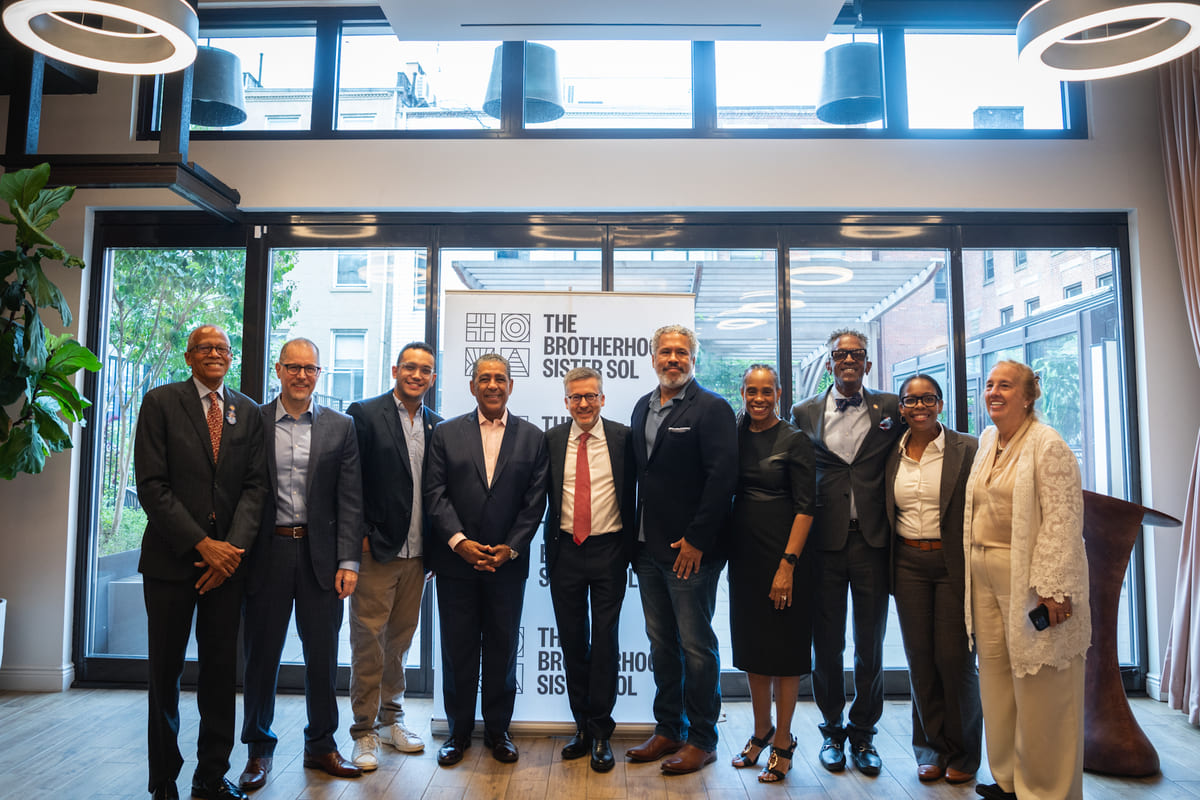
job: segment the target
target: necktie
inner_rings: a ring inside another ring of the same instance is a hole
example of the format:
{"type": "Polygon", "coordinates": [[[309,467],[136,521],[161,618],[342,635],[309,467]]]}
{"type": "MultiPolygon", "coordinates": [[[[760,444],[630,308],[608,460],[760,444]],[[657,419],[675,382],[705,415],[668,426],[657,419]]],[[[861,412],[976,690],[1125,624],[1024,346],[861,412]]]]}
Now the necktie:
{"type": "Polygon", "coordinates": [[[587,440],[591,435],[587,432],[582,432],[578,441],[575,482],[573,517],[573,539],[577,545],[581,545],[589,537],[591,530],[591,499],[590,472],[587,451],[587,440]]]}
{"type": "Polygon", "coordinates": [[[849,398],[835,398],[835,406],[837,412],[844,412],[848,406],[852,406],[857,407],[862,405],[862,395],[856,395],[849,398]]]}
{"type": "Polygon", "coordinates": [[[217,392],[210,392],[208,398],[210,403],[206,418],[209,431],[213,454],[214,462],[216,462],[219,452],[222,427],[222,423],[219,396],[217,392]]]}

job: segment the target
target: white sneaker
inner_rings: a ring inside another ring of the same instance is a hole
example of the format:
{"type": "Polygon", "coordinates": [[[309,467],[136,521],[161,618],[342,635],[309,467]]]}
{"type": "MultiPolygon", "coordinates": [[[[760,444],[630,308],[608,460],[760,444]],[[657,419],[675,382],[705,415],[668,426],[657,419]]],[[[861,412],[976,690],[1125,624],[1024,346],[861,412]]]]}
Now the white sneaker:
{"type": "Polygon", "coordinates": [[[407,728],[400,722],[395,722],[389,726],[379,729],[379,739],[383,742],[390,744],[400,752],[413,753],[422,751],[425,745],[422,739],[415,733],[407,728]]]}
{"type": "Polygon", "coordinates": [[[369,733],[354,740],[354,746],[352,758],[353,763],[364,771],[372,771],[378,768],[377,750],[379,745],[379,737],[373,733],[369,733]]]}

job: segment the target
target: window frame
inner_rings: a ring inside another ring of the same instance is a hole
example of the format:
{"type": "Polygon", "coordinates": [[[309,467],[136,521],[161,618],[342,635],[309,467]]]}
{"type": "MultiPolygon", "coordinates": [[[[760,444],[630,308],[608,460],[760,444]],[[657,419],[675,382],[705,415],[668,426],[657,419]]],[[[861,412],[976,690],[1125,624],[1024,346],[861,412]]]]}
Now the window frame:
{"type": "MultiPolygon", "coordinates": [[[[877,32],[880,44],[885,113],[882,128],[778,128],[756,129],[720,128],[717,122],[715,43],[711,41],[692,41],[692,125],[687,128],[526,128],[523,119],[523,69],[503,70],[500,127],[482,130],[343,130],[337,128],[338,56],[343,25],[388,24],[381,9],[359,7],[301,8],[251,8],[202,9],[200,25],[203,38],[250,29],[262,35],[302,24],[315,25],[316,38],[310,130],[190,130],[193,141],[232,140],[491,139],[635,139],[658,138],[707,139],[1086,139],[1088,135],[1085,85],[1081,82],[1061,82],[1064,129],[913,129],[909,127],[904,52],[905,32],[1014,33],[1016,20],[1000,26],[996,20],[981,18],[976,23],[968,10],[955,17],[947,16],[939,28],[929,18],[889,21],[889,25],[861,24],[848,7],[841,11],[831,32],[877,32]]],[[[137,140],[159,140],[157,105],[162,76],[139,79],[137,140]]],[[[503,55],[505,65],[524,63],[524,41],[505,41],[503,55]]]]}

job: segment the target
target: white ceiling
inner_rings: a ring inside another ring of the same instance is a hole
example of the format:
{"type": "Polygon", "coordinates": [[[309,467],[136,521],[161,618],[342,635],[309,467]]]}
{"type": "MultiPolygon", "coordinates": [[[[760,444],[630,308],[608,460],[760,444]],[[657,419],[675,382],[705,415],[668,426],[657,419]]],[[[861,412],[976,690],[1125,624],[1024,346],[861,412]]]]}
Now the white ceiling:
{"type": "Polygon", "coordinates": [[[552,40],[796,40],[819,41],[825,38],[845,0],[622,0],[443,0],[381,0],[380,6],[399,38],[412,41],[484,40],[489,41],[552,40]]]}

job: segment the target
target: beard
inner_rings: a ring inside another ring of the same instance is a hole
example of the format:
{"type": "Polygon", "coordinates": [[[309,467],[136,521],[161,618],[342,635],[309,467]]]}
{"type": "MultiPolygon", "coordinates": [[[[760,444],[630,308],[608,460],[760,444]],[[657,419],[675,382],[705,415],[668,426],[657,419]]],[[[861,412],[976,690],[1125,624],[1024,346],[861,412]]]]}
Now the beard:
{"type": "Polygon", "coordinates": [[[682,387],[691,380],[694,373],[690,370],[682,374],[677,378],[669,378],[665,370],[658,370],[658,377],[662,387],[670,389],[677,389],[682,387]]]}

